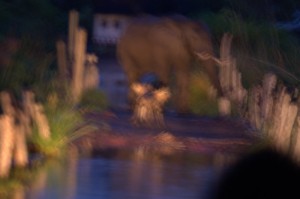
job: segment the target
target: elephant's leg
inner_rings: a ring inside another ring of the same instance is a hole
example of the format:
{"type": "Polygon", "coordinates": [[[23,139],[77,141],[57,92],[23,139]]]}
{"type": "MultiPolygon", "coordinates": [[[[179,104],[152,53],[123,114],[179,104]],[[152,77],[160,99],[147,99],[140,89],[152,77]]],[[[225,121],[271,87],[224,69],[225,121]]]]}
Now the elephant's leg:
{"type": "Polygon", "coordinates": [[[128,58],[130,57],[126,57],[122,59],[122,63],[124,71],[127,77],[128,85],[128,92],[127,96],[129,105],[132,107],[132,104],[133,106],[135,101],[136,95],[132,89],[131,88],[132,84],[138,82],[139,76],[138,68],[134,62],[130,59],[128,58]]]}
{"type": "Polygon", "coordinates": [[[133,84],[138,82],[139,78],[139,77],[138,73],[135,73],[131,72],[130,75],[126,75],[128,76],[128,92],[127,96],[128,102],[127,102],[130,108],[131,109],[133,110],[136,105],[138,97],[139,97],[137,93],[132,89],[132,86],[133,84]]]}

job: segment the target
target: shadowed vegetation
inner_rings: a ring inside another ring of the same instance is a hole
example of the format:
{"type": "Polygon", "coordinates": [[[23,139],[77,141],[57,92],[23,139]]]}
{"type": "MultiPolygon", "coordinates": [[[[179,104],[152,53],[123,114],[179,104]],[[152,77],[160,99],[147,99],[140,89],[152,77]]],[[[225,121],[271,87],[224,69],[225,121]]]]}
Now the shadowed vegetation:
{"type": "Polygon", "coordinates": [[[77,111],[70,108],[58,107],[60,108],[51,108],[47,107],[45,112],[48,119],[51,132],[51,139],[44,139],[39,136],[37,132],[37,127],[34,127],[33,131],[34,135],[32,137],[31,142],[39,153],[43,154],[49,157],[56,157],[64,155],[66,151],[68,145],[72,139],[73,136],[77,136],[75,131],[83,121],[82,117],[77,111]]]}
{"type": "Polygon", "coordinates": [[[275,25],[269,22],[264,21],[260,22],[248,19],[244,19],[234,11],[225,9],[216,14],[210,13],[202,16],[209,25],[215,38],[215,42],[219,47],[220,40],[225,31],[233,34],[233,43],[232,52],[237,61],[237,66],[242,73],[244,86],[248,88],[260,82],[264,74],[271,71],[278,75],[286,84],[298,86],[300,81],[297,77],[300,73],[298,66],[300,63],[300,59],[297,53],[300,50],[299,41],[292,33],[277,29],[275,25]]]}
{"type": "Polygon", "coordinates": [[[217,100],[215,97],[216,93],[212,93],[214,92],[207,76],[203,73],[199,72],[191,76],[191,83],[189,88],[190,90],[191,96],[189,100],[190,108],[193,113],[201,115],[212,116],[217,116],[218,114],[218,109],[217,100]]]}

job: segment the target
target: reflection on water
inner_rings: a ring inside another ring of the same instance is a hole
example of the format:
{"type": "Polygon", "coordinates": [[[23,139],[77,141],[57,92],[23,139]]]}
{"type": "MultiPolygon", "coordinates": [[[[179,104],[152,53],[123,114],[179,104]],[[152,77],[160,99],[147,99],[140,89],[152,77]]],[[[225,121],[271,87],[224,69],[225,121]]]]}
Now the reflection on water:
{"type": "Polygon", "coordinates": [[[204,158],[205,161],[191,164],[189,161],[172,161],[154,157],[149,159],[141,156],[141,152],[137,151],[136,155],[132,158],[107,158],[101,157],[73,159],[64,163],[51,163],[44,172],[41,172],[33,182],[26,194],[26,199],[98,199],[103,198],[120,199],[124,198],[137,199],[143,198],[144,199],[153,198],[158,199],[201,198],[205,199],[208,190],[216,175],[216,170],[212,165],[214,161],[213,158],[204,158]]]}

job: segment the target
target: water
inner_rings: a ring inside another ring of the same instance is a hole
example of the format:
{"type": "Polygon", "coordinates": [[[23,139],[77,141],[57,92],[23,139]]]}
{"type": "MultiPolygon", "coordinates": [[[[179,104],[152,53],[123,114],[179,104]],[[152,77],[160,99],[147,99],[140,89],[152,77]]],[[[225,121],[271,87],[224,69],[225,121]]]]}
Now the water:
{"type": "Polygon", "coordinates": [[[208,198],[207,194],[216,176],[216,171],[209,160],[202,163],[193,164],[183,161],[178,162],[163,160],[158,158],[148,159],[137,158],[133,159],[95,157],[97,158],[81,158],[63,163],[54,163],[47,167],[44,171],[39,173],[26,193],[26,199],[107,199],[121,199],[125,198],[132,199],[202,199],[208,198]]]}

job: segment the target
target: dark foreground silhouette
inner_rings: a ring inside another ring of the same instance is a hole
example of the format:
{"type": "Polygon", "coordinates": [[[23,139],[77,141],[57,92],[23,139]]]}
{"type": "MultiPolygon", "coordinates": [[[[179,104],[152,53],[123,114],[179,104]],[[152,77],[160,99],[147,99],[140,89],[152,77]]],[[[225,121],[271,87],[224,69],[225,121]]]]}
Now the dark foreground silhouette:
{"type": "Polygon", "coordinates": [[[273,150],[267,149],[250,155],[241,159],[230,169],[225,173],[213,194],[213,199],[257,199],[264,198],[262,199],[289,198],[300,198],[300,170],[299,166],[288,157],[273,150]]]}

